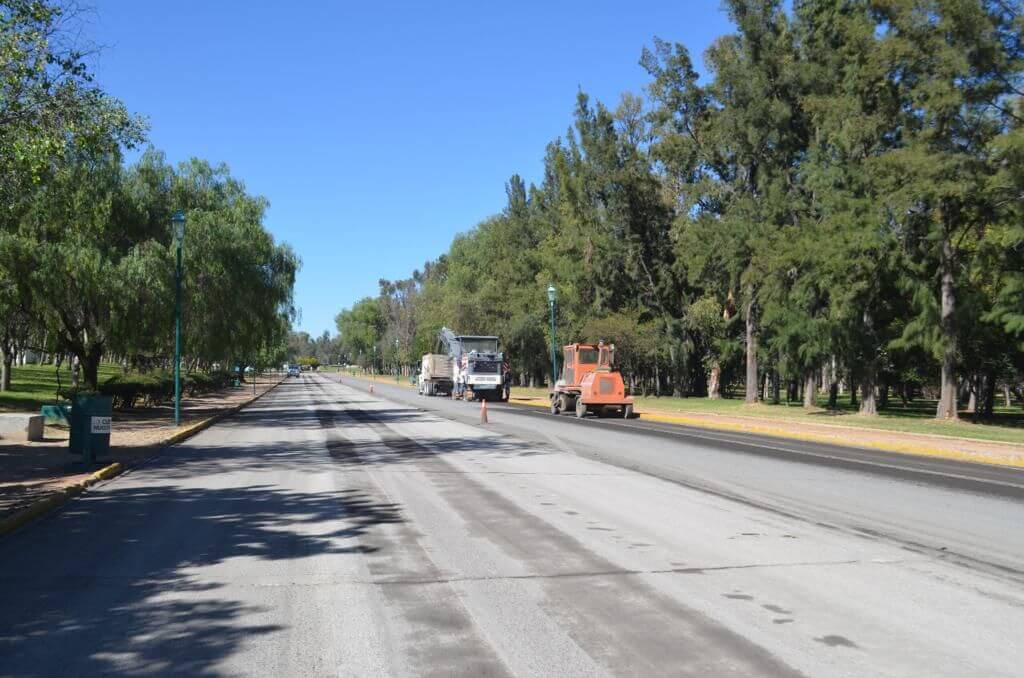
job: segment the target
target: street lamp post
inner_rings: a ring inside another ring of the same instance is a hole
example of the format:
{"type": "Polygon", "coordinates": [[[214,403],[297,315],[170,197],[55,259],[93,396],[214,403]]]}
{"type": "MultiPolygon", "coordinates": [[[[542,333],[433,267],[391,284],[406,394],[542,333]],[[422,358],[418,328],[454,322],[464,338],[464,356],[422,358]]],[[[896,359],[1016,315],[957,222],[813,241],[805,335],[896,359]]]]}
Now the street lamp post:
{"type": "Polygon", "coordinates": [[[398,384],[400,380],[400,371],[399,348],[399,340],[397,337],[394,342],[395,344],[396,374],[396,384],[398,384]]]}
{"type": "Polygon", "coordinates": [[[549,284],[547,292],[550,310],[551,334],[552,368],[552,378],[551,385],[553,389],[557,379],[557,358],[555,318],[555,309],[556,289],[553,284],[549,284]]]}
{"type": "Polygon", "coordinates": [[[174,365],[174,385],[175,389],[174,404],[174,417],[175,427],[180,425],[181,386],[180,377],[181,353],[181,322],[182,270],[182,253],[186,219],[183,211],[176,211],[172,217],[172,227],[176,250],[175,301],[175,342],[174,365]]]}

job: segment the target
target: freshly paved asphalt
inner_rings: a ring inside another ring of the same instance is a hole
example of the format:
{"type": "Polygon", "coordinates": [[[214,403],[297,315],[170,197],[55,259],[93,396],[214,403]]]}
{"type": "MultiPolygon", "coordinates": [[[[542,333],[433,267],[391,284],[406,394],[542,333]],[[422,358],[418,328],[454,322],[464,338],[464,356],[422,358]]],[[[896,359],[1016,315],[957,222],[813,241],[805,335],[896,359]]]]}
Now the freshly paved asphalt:
{"type": "Polygon", "coordinates": [[[576,420],[493,406],[487,427],[478,426],[476,407],[377,386],[372,397],[363,384],[310,375],[290,380],[247,410],[119,478],[96,486],[60,511],[0,542],[0,676],[129,674],[252,675],[538,675],[788,675],[909,676],[1018,675],[1024,659],[1018,631],[1024,624],[1024,484],[1013,470],[908,460],[826,447],[622,422],[576,420]]]}

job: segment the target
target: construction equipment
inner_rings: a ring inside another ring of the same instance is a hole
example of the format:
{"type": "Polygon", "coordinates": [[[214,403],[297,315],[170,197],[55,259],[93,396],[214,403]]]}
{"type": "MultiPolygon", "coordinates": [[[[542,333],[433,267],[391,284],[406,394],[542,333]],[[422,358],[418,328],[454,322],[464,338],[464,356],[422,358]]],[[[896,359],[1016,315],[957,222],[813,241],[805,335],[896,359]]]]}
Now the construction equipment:
{"type": "Polygon", "coordinates": [[[424,354],[422,358],[420,373],[417,380],[419,394],[428,396],[441,395],[451,395],[454,386],[453,367],[453,362],[450,356],[442,354],[424,354]]]}
{"type": "Polygon", "coordinates": [[[601,343],[595,344],[571,344],[563,347],[563,371],[550,394],[552,414],[574,411],[577,418],[584,418],[589,411],[603,417],[616,413],[627,419],[633,416],[634,403],[632,398],[626,395],[623,379],[614,364],[614,345],[601,343]]]}
{"type": "Polygon", "coordinates": [[[466,400],[484,399],[493,400],[507,400],[506,377],[503,354],[498,349],[498,338],[494,336],[456,335],[448,328],[442,327],[439,334],[439,342],[445,346],[452,361],[454,386],[452,396],[466,400]]]}

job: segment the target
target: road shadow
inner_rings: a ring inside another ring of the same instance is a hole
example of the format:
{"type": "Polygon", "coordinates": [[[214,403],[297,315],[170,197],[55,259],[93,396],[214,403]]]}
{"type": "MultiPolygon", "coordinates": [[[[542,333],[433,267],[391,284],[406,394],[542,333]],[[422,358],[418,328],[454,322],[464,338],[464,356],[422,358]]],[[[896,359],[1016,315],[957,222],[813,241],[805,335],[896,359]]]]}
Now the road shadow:
{"type": "Polygon", "coordinates": [[[260,623],[270,608],[236,600],[212,572],[201,582],[190,570],[242,558],[258,561],[279,561],[327,554],[356,555],[374,551],[359,543],[359,537],[380,526],[404,521],[396,504],[378,502],[358,489],[306,494],[265,485],[211,489],[160,484],[144,487],[113,484],[73,502],[58,516],[0,542],[0,676],[132,674],[144,673],[206,675],[218,672],[215,665],[258,637],[285,631],[281,624],[260,623]]]}

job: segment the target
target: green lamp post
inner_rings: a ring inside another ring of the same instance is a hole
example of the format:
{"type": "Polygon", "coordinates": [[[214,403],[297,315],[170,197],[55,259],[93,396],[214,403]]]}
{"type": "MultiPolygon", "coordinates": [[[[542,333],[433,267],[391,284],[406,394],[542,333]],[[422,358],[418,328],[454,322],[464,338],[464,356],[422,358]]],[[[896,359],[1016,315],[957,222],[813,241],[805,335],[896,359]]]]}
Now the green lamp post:
{"type": "Polygon", "coordinates": [[[181,383],[180,378],[181,352],[181,308],[182,286],[182,253],[186,219],[183,211],[176,211],[172,217],[172,230],[176,248],[175,304],[175,341],[174,364],[174,418],[175,426],[180,426],[181,383]]]}
{"type": "Polygon", "coordinates": [[[557,379],[557,349],[556,338],[555,311],[556,289],[553,284],[548,284],[547,293],[550,310],[551,334],[552,368],[552,378],[551,385],[553,389],[557,379]]]}
{"type": "Polygon", "coordinates": [[[395,346],[396,373],[396,384],[400,383],[400,370],[399,347],[399,340],[397,337],[394,342],[395,346]]]}

